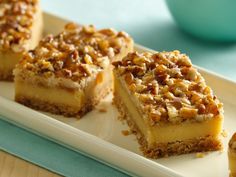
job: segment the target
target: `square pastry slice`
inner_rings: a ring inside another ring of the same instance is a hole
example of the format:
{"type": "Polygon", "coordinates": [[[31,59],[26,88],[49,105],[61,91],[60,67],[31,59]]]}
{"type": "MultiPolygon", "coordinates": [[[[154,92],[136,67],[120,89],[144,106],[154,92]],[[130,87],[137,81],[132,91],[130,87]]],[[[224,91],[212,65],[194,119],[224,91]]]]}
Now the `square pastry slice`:
{"type": "Polygon", "coordinates": [[[13,70],[15,66],[22,57],[25,52],[30,49],[34,48],[38,43],[41,37],[43,24],[42,15],[38,0],[2,0],[0,3],[0,80],[13,80],[13,70]]]}
{"type": "Polygon", "coordinates": [[[192,65],[189,57],[177,51],[171,52],[162,52],[153,54],[149,53],[131,53],[121,61],[114,62],[114,80],[115,84],[114,93],[114,102],[121,113],[121,117],[127,121],[132,131],[136,134],[142,150],[147,157],[153,158],[157,158],[165,156],[197,152],[217,150],[222,149],[222,144],[220,139],[220,135],[222,130],[223,114],[222,105],[213,93],[211,89],[206,84],[203,78],[192,65]]]}
{"type": "Polygon", "coordinates": [[[113,86],[111,61],[119,60],[133,50],[133,40],[124,32],[118,32],[112,29],[107,29],[97,30],[92,26],[80,26],[69,22],[61,33],[55,36],[49,35],[43,39],[35,49],[28,52],[16,67],[14,71],[15,79],[15,100],[20,103],[33,108],[67,116],[75,116],[80,117],[94,107],[100,100],[102,98],[107,95],[113,86]]]}
{"type": "Polygon", "coordinates": [[[229,167],[230,173],[230,177],[236,177],[236,132],[232,137],[229,143],[228,153],[229,167]]]}

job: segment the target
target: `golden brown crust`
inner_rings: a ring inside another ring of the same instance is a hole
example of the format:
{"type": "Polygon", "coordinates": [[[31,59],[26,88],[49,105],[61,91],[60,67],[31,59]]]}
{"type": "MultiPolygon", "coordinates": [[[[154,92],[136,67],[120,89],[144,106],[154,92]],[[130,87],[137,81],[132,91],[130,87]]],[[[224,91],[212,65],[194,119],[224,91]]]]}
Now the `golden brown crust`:
{"type": "Polygon", "coordinates": [[[236,177],[236,173],[230,173],[229,177],[236,177]]]}
{"type": "Polygon", "coordinates": [[[4,0],[0,2],[0,51],[6,51],[10,50],[17,53],[20,53],[26,50],[27,48],[25,45],[32,35],[32,30],[31,30],[35,17],[36,12],[38,9],[39,4],[38,0],[4,0]]]}
{"type": "Polygon", "coordinates": [[[112,62],[115,67],[115,74],[122,82],[131,96],[136,99],[137,104],[144,115],[147,117],[150,124],[152,126],[161,122],[165,122],[178,123],[186,121],[204,121],[207,119],[211,119],[223,113],[222,105],[213,93],[210,87],[207,86],[203,78],[192,65],[189,57],[184,54],[182,54],[178,51],[173,51],[171,52],[159,52],[154,54],[148,53],[136,53],[138,52],[131,53],[121,61],[112,62]]]}
{"type": "Polygon", "coordinates": [[[13,74],[11,70],[7,72],[5,71],[1,71],[0,69],[0,81],[13,81],[13,77],[14,79],[13,74]]]}
{"type": "Polygon", "coordinates": [[[234,134],[230,140],[229,143],[229,147],[231,151],[236,153],[236,133],[234,133],[234,134]]]}
{"type": "Polygon", "coordinates": [[[33,97],[29,97],[22,95],[15,95],[15,101],[16,101],[24,105],[37,110],[45,111],[56,114],[61,115],[63,115],[67,117],[75,117],[80,118],[88,112],[92,110],[99,102],[101,99],[108,95],[111,90],[111,89],[109,86],[108,88],[104,88],[103,92],[97,97],[92,100],[88,100],[85,104],[82,109],[77,107],[74,107],[63,104],[53,103],[43,100],[38,99],[33,97]]]}
{"type": "Polygon", "coordinates": [[[118,109],[120,114],[119,118],[126,121],[130,128],[133,134],[134,133],[135,134],[138,141],[140,145],[140,149],[146,157],[151,158],[156,158],[165,157],[173,155],[177,155],[196,152],[212,151],[216,150],[220,150],[224,147],[223,146],[220,140],[215,138],[216,137],[208,136],[191,139],[184,141],[179,141],[164,143],[157,143],[155,144],[151,147],[149,147],[145,137],[144,136],[130,117],[132,116],[128,115],[128,111],[119,96],[115,92],[113,100],[118,109]]]}
{"type": "Polygon", "coordinates": [[[79,81],[84,78],[87,78],[92,75],[97,73],[105,68],[109,66],[110,62],[114,60],[121,52],[122,54],[122,49],[127,48],[133,45],[132,40],[126,33],[122,32],[118,32],[112,29],[108,29],[96,30],[94,26],[82,26],[72,23],[68,23],[62,32],[55,36],[49,35],[43,39],[35,49],[36,50],[29,51],[23,58],[16,68],[19,70],[29,71],[34,75],[38,75],[42,77],[49,77],[54,76],[58,78],[65,78],[70,79],[74,81],[79,81]]]}

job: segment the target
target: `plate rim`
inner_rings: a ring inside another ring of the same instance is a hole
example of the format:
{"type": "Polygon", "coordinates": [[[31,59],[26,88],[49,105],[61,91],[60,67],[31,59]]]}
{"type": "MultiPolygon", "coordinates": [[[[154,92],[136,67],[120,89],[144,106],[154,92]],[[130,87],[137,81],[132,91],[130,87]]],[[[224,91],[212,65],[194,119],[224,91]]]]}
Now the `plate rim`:
{"type": "MultiPolygon", "coordinates": [[[[34,128],[26,126],[25,124],[19,121],[15,121],[16,113],[20,114],[20,117],[24,117],[26,116],[29,120],[30,115],[37,115],[39,121],[46,120],[46,119],[50,120],[48,123],[56,125],[61,125],[58,127],[64,127],[65,129],[69,129],[74,131],[78,131],[80,136],[88,137],[92,139],[92,140],[96,138],[97,142],[107,146],[111,149],[116,150],[123,152],[128,155],[131,153],[132,158],[140,160],[149,164],[156,164],[152,166],[157,168],[155,173],[150,173],[150,176],[154,176],[157,172],[161,172],[164,176],[174,176],[178,177],[183,176],[176,171],[175,171],[165,166],[158,163],[159,162],[154,162],[140,155],[106,141],[88,133],[73,127],[67,124],[52,118],[52,117],[43,114],[21,105],[13,101],[7,99],[0,96],[0,113],[3,117],[0,116],[0,119],[2,119],[26,130],[57,143],[91,158],[96,160],[130,175],[140,175],[132,172],[135,171],[129,171],[129,169],[121,167],[121,166],[110,162],[100,157],[95,156],[83,150],[74,147],[66,143],[51,137],[42,133],[38,131],[34,128]],[[25,110],[21,112],[16,112],[9,107],[19,108],[19,110],[25,110]]],[[[236,81],[231,80],[221,75],[209,70],[194,65],[194,67],[205,73],[215,77],[223,81],[236,86],[236,81]]],[[[65,22],[66,24],[69,20],[51,14],[45,11],[44,14],[47,18],[56,18],[65,22]]],[[[141,50],[157,52],[151,49],[145,47],[135,43],[135,47],[141,50]]]]}

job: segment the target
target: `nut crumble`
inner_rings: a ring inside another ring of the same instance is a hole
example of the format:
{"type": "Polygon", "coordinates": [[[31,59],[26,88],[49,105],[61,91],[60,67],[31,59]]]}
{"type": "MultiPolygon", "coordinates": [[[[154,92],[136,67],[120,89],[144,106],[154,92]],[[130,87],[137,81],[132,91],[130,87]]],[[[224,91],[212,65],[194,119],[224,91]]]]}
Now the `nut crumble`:
{"type": "MultiPolygon", "coordinates": [[[[133,40],[124,32],[118,32],[113,29],[107,29],[97,30],[93,25],[85,26],[81,26],[74,23],[68,23],[64,28],[62,32],[55,36],[49,35],[43,39],[35,49],[30,51],[26,54],[16,68],[33,73],[31,74],[41,76],[47,78],[51,77],[71,79],[73,81],[79,81],[83,78],[85,78],[97,73],[107,67],[117,54],[121,52],[122,47],[128,48],[128,42],[133,40]]],[[[100,82],[102,78],[100,76],[97,81],[100,82]]]]}
{"type": "Polygon", "coordinates": [[[30,33],[32,33],[31,29],[33,24],[38,4],[38,0],[2,0],[0,3],[0,49],[1,51],[5,51],[10,50],[16,53],[24,52],[27,48],[27,41],[31,38],[32,34],[30,33]]]}
{"type": "Polygon", "coordinates": [[[117,61],[113,62],[115,69],[115,73],[122,78],[129,91],[140,103],[140,111],[144,114],[151,126],[163,122],[179,123],[185,121],[203,121],[209,119],[211,119],[216,116],[223,113],[222,103],[218,100],[209,86],[207,86],[203,78],[197,70],[193,66],[188,56],[176,50],[171,52],[161,52],[153,54],[149,53],[138,53],[136,52],[128,54],[122,61],[117,61]]]}

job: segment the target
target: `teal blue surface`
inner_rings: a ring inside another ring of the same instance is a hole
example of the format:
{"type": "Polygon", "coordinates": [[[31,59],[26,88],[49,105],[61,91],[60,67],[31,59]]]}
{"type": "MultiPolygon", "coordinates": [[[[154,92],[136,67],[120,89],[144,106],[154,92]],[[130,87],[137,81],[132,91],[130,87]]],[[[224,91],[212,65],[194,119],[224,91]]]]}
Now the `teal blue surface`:
{"type": "Polygon", "coordinates": [[[236,12],[235,14],[236,0],[197,0],[193,1],[189,0],[166,0],[169,8],[174,18],[180,27],[187,32],[201,38],[210,40],[227,42],[231,42],[236,41],[236,12]]]}
{"type": "Polygon", "coordinates": [[[110,177],[108,176],[124,177],[129,176],[114,169],[94,160],[79,153],[68,149],[60,145],[45,139],[13,125],[0,119],[0,148],[10,153],[24,158],[24,159],[32,162],[46,168],[65,176],[82,177],[86,176],[91,177],[97,176],[98,177],[110,177]]]}
{"type": "MultiPolygon", "coordinates": [[[[42,6],[44,10],[77,22],[84,24],[94,24],[99,27],[112,27],[124,30],[130,33],[137,43],[141,44],[158,51],[178,49],[190,55],[193,63],[221,74],[230,79],[236,80],[236,44],[213,43],[200,40],[187,35],[180,30],[172,19],[163,0],[151,0],[147,1],[139,0],[132,1],[126,0],[67,0],[53,0],[55,1],[42,0],[42,6]]],[[[7,123],[0,121],[0,148],[45,167],[58,172],[67,176],[75,176],[77,175],[85,177],[90,176],[124,176],[124,174],[117,171],[96,161],[86,157],[74,151],[69,150],[59,145],[7,123]]]]}

